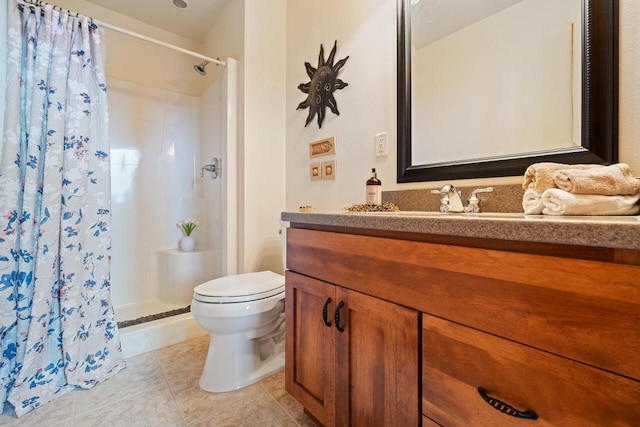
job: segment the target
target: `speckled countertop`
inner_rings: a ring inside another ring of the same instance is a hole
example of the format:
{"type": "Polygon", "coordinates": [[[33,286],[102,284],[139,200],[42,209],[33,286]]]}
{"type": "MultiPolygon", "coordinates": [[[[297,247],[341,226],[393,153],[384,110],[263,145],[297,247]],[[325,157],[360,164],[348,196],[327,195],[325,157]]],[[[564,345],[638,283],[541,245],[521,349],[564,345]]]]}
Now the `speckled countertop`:
{"type": "Polygon", "coordinates": [[[282,212],[281,220],[298,223],[339,227],[360,228],[389,231],[419,233],[536,242],[630,249],[640,249],[640,216],[575,217],[567,216],[528,215],[518,213],[482,213],[478,214],[402,211],[389,213],[351,213],[347,212],[327,213],[314,213],[282,212]]]}

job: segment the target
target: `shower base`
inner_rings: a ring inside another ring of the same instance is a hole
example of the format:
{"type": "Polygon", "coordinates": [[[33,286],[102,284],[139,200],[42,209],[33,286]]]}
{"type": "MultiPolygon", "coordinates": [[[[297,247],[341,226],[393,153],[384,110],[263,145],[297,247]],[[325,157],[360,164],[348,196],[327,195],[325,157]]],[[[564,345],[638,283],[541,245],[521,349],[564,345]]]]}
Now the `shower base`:
{"type": "Polygon", "coordinates": [[[134,304],[115,308],[116,318],[119,324],[119,330],[123,354],[125,358],[155,350],[196,337],[206,335],[207,331],[198,326],[190,312],[185,310],[183,305],[164,303],[160,301],[150,301],[140,304],[134,304]]]}

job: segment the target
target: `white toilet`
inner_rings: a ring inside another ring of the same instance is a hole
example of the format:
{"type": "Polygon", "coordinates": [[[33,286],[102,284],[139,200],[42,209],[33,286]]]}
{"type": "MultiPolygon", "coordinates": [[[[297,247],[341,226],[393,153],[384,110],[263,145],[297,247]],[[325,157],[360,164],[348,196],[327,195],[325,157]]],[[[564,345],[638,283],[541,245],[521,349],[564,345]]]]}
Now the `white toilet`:
{"type": "MultiPolygon", "coordinates": [[[[223,277],[209,281],[195,287],[191,307],[191,311],[197,324],[210,333],[210,343],[204,369],[199,382],[201,389],[211,392],[223,392],[236,390],[254,383],[283,369],[285,344],[284,338],[285,330],[284,317],[285,277],[270,271],[262,271],[223,277]]],[[[283,223],[283,239],[286,231],[283,223]]]]}

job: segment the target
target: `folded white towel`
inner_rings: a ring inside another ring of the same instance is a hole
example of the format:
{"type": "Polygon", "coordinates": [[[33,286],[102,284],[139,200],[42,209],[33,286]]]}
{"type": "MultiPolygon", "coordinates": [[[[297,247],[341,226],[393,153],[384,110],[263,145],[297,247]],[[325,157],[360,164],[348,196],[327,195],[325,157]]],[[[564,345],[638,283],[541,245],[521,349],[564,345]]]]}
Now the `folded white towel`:
{"type": "Polygon", "coordinates": [[[530,215],[534,215],[541,214],[543,210],[543,207],[541,195],[533,188],[528,188],[525,192],[523,197],[522,206],[525,214],[530,215]]]}
{"type": "Polygon", "coordinates": [[[640,205],[637,203],[640,199],[640,194],[624,196],[584,195],[570,193],[560,189],[548,189],[542,194],[543,214],[552,215],[590,215],[594,216],[599,215],[637,215],[640,211],[640,205]]]}
{"type": "Polygon", "coordinates": [[[569,192],[577,194],[622,195],[632,195],[637,194],[640,190],[640,179],[633,177],[628,164],[623,163],[619,163],[608,166],[592,169],[583,170],[575,169],[563,169],[553,172],[552,177],[556,187],[569,192]]]}

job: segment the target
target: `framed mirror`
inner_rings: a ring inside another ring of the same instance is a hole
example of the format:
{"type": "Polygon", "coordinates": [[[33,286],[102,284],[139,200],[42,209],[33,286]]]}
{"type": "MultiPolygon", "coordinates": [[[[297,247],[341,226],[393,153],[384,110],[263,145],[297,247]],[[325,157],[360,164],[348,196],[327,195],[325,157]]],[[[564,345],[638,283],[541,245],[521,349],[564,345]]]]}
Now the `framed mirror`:
{"type": "MultiPolygon", "coordinates": [[[[518,49],[497,47],[491,36],[470,33],[459,45],[469,46],[469,37],[478,42],[486,64],[492,57],[493,68],[486,69],[468,59],[456,59],[457,68],[437,71],[446,78],[439,80],[432,73],[428,77],[418,76],[415,64],[419,61],[433,68],[444,68],[444,57],[417,58],[428,42],[413,29],[422,46],[412,46],[412,26],[425,20],[412,15],[412,9],[463,3],[465,1],[478,4],[478,0],[397,0],[397,70],[398,74],[397,101],[397,179],[398,183],[523,175],[529,165],[536,162],[585,163],[617,163],[618,13],[618,0],[552,0],[554,4],[574,2],[576,22],[567,27],[561,44],[534,26],[516,21],[515,9],[541,0],[488,0],[479,3],[511,3],[504,10],[483,16],[484,25],[495,32],[496,24],[486,20],[496,16],[508,23],[513,34],[499,29],[497,37],[516,43],[518,49]],[[565,98],[551,100],[552,92],[540,92],[542,86],[550,86],[557,92],[562,92],[555,85],[557,80],[550,70],[548,76],[536,68],[535,62],[550,64],[564,63],[565,98]],[[552,118],[565,133],[545,129],[532,139],[547,140],[546,135],[560,135],[561,142],[550,148],[531,147],[527,141],[528,131],[534,134],[552,118]],[[496,152],[482,151],[491,144],[483,142],[479,127],[485,127],[486,122],[509,124],[509,131],[492,129],[488,140],[507,139],[506,148],[496,152]],[[566,55],[547,59],[543,54],[550,50],[549,39],[551,43],[567,45],[566,55]],[[417,79],[428,82],[438,82],[436,91],[420,87],[417,93],[413,85],[417,79]],[[435,100],[430,110],[425,99],[416,100],[416,96],[426,92],[435,100]],[[443,114],[454,104],[464,105],[467,109],[443,114]],[[558,105],[563,105],[569,118],[559,120],[558,105]],[[438,129],[430,134],[416,134],[418,128],[438,129]],[[460,93],[475,93],[472,100],[459,99],[460,93]],[[519,54],[495,57],[505,49],[519,54]],[[473,87],[489,87],[484,96],[473,87]],[[468,128],[471,132],[465,136],[460,134],[458,128],[468,128]],[[429,147],[439,147],[437,154],[428,154],[429,147]],[[441,93],[445,87],[450,87],[458,93],[441,93]],[[503,89],[502,93],[493,89],[492,80],[503,89]],[[541,105],[523,103],[535,98],[541,105]],[[513,76],[502,73],[512,69],[517,71],[513,76]],[[499,99],[500,108],[495,106],[493,97],[499,99]],[[457,135],[447,134],[447,129],[455,130],[457,135]],[[477,112],[485,115],[470,120],[477,112]],[[547,44],[540,47],[541,38],[547,44]]],[[[456,29],[434,37],[440,43],[455,33],[456,37],[466,36],[460,24],[456,29]]],[[[449,57],[459,50],[449,44],[437,48],[449,57]]],[[[547,10],[538,21],[546,23],[553,14],[547,10]]],[[[480,26],[477,22],[463,26],[477,31],[480,26]]],[[[457,11],[450,11],[448,15],[458,17],[457,11]]],[[[532,12],[519,12],[523,16],[530,16],[532,12]]]]}

